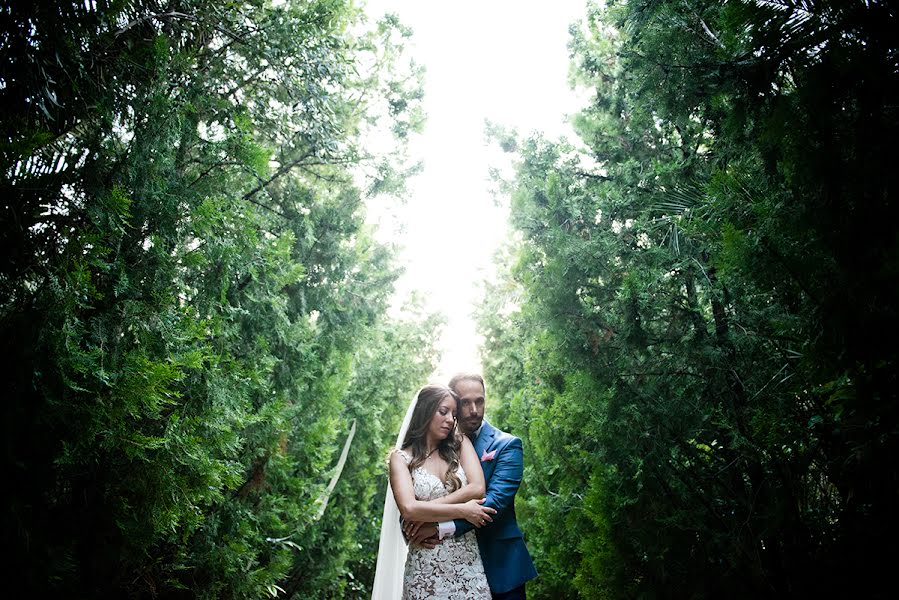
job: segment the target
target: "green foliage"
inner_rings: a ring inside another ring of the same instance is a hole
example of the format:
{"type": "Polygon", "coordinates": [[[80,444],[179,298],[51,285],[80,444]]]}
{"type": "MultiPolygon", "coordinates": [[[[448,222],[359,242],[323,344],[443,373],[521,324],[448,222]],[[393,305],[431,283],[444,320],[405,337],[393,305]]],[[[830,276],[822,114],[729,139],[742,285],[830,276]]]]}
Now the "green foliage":
{"type": "Polygon", "coordinates": [[[502,281],[489,287],[489,306],[481,314],[486,372],[502,423],[524,439],[527,470],[520,496],[521,522],[541,574],[530,589],[534,597],[750,597],[830,595],[886,597],[890,589],[888,560],[877,549],[895,538],[897,415],[895,346],[884,332],[897,331],[896,172],[889,159],[897,130],[896,22],[886,3],[795,2],[627,2],[591,9],[582,27],[573,28],[574,79],[596,92],[592,102],[573,121],[585,148],[500,132],[502,146],[517,153],[516,180],[501,184],[511,191],[512,222],[518,233],[502,281]]]}
{"type": "Polygon", "coordinates": [[[4,528],[21,592],[79,597],[334,597],[352,589],[361,596],[371,581],[367,562],[378,533],[371,522],[386,449],[410,393],[432,368],[434,319],[419,314],[402,323],[384,316],[396,273],[389,249],[376,243],[363,223],[363,195],[352,182],[360,174],[367,189],[386,179],[397,192],[407,166],[401,138],[390,156],[369,156],[359,140],[389,99],[387,122],[404,136],[420,124],[420,68],[402,66],[402,40],[410,34],[392,18],[367,29],[352,3],[331,0],[279,3],[190,1],[178,2],[15,3],[4,5],[2,98],[8,110],[0,152],[7,198],[2,207],[0,329],[13,375],[5,411],[6,463],[11,483],[4,528]],[[348,464],[324,515],[319,519],[317,501],[354,420],[359,427],[348,464]]]}

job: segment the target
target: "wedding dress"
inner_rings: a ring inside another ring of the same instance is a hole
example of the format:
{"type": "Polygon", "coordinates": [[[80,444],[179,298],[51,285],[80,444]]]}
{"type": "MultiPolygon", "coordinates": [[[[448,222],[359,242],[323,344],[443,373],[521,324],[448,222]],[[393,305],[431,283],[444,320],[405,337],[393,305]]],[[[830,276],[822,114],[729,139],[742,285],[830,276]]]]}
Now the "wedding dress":
{"type": "MultiPolygon", "coordinates": [[[[383,512],[382,523],[375,577],[372,589],[372,600],[397,600],[401,598],[413,600],[439,598],[450,600],[491,599],[474,530],[456,538],[446,538],[433,549],[407,546],[402,535],[399,511],[395,501],[391,485],[388,481],[383,512]]],[[[428,500],[446,495],[447,491],[441,480],[420,466],[412,472],[413,488],[417,500],[428,500]]],[[[409,406],[397,437],[395,448],[409,465],[412,457],[400,449],[418,401],[417,393],[409,406]]],[[[463,485],[468,482],[460,464],[457,474],[463,485]]]]}
{"type": "MultiPolygon", "coordinates": [[[[403,582],[403,600],[421,600],[440,599],[451,600],[490,599],[491,595],[482,563],[474,529],[461,536],[446,538],[433,549],[410,545],[406,561],[403,582]]],[[[436,499],[448,494],[445,484],[437,477],[420,465],[412,471],[413,488],[416,499],[424,501],[436,499]]],[[[464,471],[460,465],[456,473],[464,486],[467,482],[464,471]]],[[[404,450],[397,450],[408,465],[413,458],[404,450]]]]}

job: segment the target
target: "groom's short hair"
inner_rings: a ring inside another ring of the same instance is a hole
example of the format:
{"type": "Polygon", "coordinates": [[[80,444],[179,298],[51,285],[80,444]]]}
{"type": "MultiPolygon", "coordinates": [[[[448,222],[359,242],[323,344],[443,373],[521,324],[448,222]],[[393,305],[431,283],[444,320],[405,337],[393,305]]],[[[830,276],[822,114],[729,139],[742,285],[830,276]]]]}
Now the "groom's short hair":
{"type": "Polygon", "coordinates": [[[457,384],[462,381],[474,381],[480,383],[486,397],[486,386],[483,378],[480,374],[474,373],[458,373],[452,377],[448,384],[448,387],[455,392],[457,384]]]}

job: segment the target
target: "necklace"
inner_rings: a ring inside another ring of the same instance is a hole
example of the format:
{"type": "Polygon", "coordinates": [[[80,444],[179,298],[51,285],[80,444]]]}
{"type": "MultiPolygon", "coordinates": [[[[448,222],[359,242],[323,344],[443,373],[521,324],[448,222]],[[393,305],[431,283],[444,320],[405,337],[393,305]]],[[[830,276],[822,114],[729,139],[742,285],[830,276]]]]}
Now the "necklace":
{"type": "Polygon", "coordinates": [[[435,446],[433,449],[426,454],[422,462],[427,461],[430,456],[439,448],[439,446],[435,446]]]}

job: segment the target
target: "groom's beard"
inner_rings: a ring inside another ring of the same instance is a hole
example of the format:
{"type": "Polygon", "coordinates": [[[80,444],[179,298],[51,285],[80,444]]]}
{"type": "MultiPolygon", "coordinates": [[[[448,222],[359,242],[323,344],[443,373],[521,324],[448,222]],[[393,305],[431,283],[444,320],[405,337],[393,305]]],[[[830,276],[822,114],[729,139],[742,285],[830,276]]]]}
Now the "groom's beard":
{"type": "Polygon", "coordinates": [[[467,419],[466,419],[460,423],[460,427],[465,435],[472,435],[478,428],[482,423],[484,417],[472,417],[467,419]]]}

